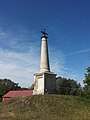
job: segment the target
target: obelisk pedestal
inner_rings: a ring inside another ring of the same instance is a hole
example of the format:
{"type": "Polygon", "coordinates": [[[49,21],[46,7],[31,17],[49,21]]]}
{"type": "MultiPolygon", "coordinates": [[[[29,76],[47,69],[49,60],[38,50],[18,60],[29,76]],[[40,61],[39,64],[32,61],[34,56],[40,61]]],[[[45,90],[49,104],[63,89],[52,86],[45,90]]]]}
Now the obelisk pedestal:
{"type": "Polygon", "coordinates": [[[48,48],[47,37],[48,39],[47,35],[49,35],[44,31],[46,30],[42,31],[43,35],[41,38],[42,38],[41,51],[41,55],[40,68],[40,72],[35,74],[34,75],[34,89],[33,93],[35,96],[35,94],[39,95],[37,94],[42,94],[42,95],[46,93],[55,93],[56,85],[56,74],[55,74],[52,72],[50,72],[49,57],[48,52],[48,48]]]}

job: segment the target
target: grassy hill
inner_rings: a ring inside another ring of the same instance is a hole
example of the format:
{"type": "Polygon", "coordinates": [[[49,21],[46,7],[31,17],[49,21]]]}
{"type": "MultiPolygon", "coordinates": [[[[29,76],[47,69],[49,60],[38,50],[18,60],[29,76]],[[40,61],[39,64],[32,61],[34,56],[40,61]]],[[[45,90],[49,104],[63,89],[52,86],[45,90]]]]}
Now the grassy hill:
{"type": "Polygon", "coordinates": [[[25,97],[15,98],[8,101],[3,101],[5,102],[0,103],[0,120],[90,120],[90,99],[88,99],[77,97],[71,96],[53,95],[46,95],[42,96],[40,95],[38,96],[33,96],[25,97]]]}

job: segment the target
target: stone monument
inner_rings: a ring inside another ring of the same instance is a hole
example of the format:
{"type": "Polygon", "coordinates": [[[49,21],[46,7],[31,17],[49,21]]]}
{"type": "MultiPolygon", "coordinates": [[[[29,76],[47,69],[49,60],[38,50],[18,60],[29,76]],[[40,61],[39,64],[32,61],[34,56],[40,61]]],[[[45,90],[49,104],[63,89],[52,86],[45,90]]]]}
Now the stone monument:
{"type": "Polygon", "coordinates": [[[56,74],[54,74],[54,73],[50,71],[49,59],[48,48],[48,44],[47,40],[48,36],[47,38],[48,34],[45,32],[45,28],[44,31],[41,31],[42,35],[41,40],[42,38],[41,49],[41,55],[40,68],[40,72],[34,74],[34,87],[33,94],[36,95],[42,94],[42,95],[46,93],[55,93],[56,83],[56,74]]]}

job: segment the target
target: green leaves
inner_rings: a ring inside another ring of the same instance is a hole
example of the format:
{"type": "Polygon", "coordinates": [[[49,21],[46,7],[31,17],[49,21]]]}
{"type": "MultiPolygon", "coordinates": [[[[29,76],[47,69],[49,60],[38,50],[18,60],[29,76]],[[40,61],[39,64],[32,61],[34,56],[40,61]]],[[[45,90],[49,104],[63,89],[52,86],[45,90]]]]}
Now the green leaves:
{"type": "Polygon", "coordinates": [[[5,94],[11,90],[20,90],[21,88],[22,87],[18,86],[18,83],[14,83],[14,82],[8,79],[0,79],[0,98],[5,94]]]}
{"type": "Polygon", "coordinates": [[[60,77],[58,77],[56,83],[56,87],[57,93],[64,95],[76,95],[80,94],[81,90],[81,86],[79,82],[79,84],[75,81],[73,79],[69,79],[60,77]]]}
{"type": "Polygon", "coordinates": [[[85,73],[85,80],[83,80],[84,85],[83,89],[83,93],[82,96],[86,98],[90,98],[90,67],[88,67],[87,69],[86,67],[87,73],[86,75],[85,73]]]}
{"type": "Polygon", "coordinates": [[[89,67],[85,70],[87,70],[87,74],[85,74],[85,80],[82,82],[86,85],[83,87],[88,87],[89,90],[90,88],[90,67],[89,67]]]}

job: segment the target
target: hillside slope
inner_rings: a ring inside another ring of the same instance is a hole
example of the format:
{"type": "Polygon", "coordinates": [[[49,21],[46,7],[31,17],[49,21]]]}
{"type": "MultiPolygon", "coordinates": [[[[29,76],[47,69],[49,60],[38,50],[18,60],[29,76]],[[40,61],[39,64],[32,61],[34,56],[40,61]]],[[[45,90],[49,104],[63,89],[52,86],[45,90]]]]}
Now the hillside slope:
{"type": "Polygon", "coordinates": [[[85,99],[77,97],[71,96],[52,95],[43,95],[45,96],[38,95],[40,96],[35,96],[25,97],[15,98],[8,101],[3,101],[5,102],[0,103],[0,120],[90,120],[90,99],[85,99]]]}

